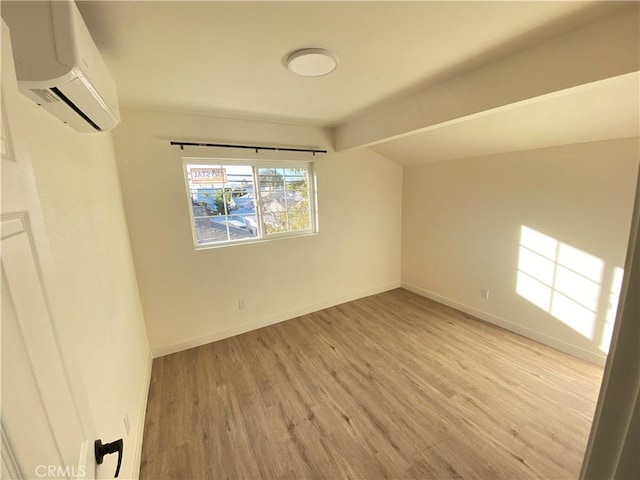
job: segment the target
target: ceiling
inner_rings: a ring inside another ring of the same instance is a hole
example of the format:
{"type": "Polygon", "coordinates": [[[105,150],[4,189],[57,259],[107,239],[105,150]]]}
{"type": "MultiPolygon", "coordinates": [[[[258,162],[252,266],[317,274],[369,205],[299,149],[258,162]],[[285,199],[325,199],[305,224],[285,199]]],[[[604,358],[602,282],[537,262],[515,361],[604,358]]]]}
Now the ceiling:
{"type": "MultiPolygon", "coordinates": [[[[564,42],[562,35],[614,15],[620,18],[640,17],[637,2],[527,1],[319,1],[250,2],[240,1],[78,1],[80,11],[115,80],[122,107],[191,113],[336,128],[338,133],[371,115],[387,123],[391,120],[384,113],[457,79],[522,53],[544,41],[564,42]],[[291,51],[312,46],[335,51],[340,63],[332,74],[318,78],[299,77],[287,70],[284,60],[291,51]]],[[[640,135],[640,79],[637,72],[582,85],[484,111],[379,140],[371,148],[400,164],[410,165],[559,145],[640,135]]],[[[625,45],[636,43],[634,32],[625,45]]]]}
{"type": "Polygon", "coordinates": [[[552,146],[638,136],[640,132],[640,75],[636,73],[553,94],[482,114],[473,118],[438,126],[416,134],[385,142],[372,147],[375,151],[404,165],[412,165],[548,147],[552,146]]]}
{"type": "Polygon", "coordinates": [[[77,4],[117,84],[121,105],[125,107],[204,113],[226,116],[245,117],[322,126],[335,126],[376,105],[418,90],[580,24],[616,7],[615,3],[569,2],[401,2],[242,2],[90,1],[77,4]],[[334,51],[340,60],[337,70],[329,76],[318,78],[297,77],[282,65],[287,53],[305,47],[323,47],[334,51]]]}

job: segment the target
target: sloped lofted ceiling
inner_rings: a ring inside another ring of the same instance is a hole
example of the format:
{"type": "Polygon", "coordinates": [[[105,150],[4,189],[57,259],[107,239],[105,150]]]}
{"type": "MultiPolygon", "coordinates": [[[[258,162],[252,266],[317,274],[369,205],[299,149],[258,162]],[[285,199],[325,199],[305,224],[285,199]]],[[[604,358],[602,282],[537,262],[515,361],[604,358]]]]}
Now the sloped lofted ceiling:
{"type": "MultiPolygon", "coordinates": [[[[628,106],[637,76],[608,86],[602,85],[610,102],[608,115],[618,122],[602,122],[605,104],[596,100],[603,90],[577,87],[638,70],[638,66],[605,69],[603,76],[585,74],[571,83],[548,83],[546,90],[514,93],[496,81],[495,89],[514,94],[468,111],[430,100],[428,93],[489,65],[598,22],[610,17],[631,18],[638,24],[637,2],[402,2],[398,1],[380,2],[120,2],[78,2],[80,10],[115,79],[123,107],[188,112],[337,128],[337,150],[370,146],[399,163],[423,163],[524,147],[535,148],[590,138],[630,136],[637,128],[638,109],[628,106]],[[330,49],[337,53],[340,65],[332,75],[318,78],[297,77],[282,65],[289,52],[313,45],[330,49]],[[493,149],[470,139],[482,137],[483,130],[507,122],[508,131],[493,149]],[[442,110],[443,118],[432,120],[424,110],[442,110]],[[556,117],[553,136],[542,127],[556,117]],[[549,95],[567,88],[574,89],[562,95],[549,95]],[[532,111],[531,99],[540,97],[538,104],[532,111]],[[445,118],[449,107],[452,118],[445,118]],[[572,102],[567,97],[578,95],[572,102]]],[[[629,48],[628,56],[633,56],[633,34],[610,48],[629,48]]],[[[590,52],[575,45],[576,53],[588,59],[590,52]]],[[[556,72],[550,70],[543,75],[553,77],[556,72]]]]}
{"type": "Polygon", "coordinates": [[[412,165],[555,146],[637,136],[640,132],[640,77],[634,73],[577,88],[552,94],[547,98],[528,101],[486,114],[430,129],[394,140],[382,142],[372,147],[376,151],[405,165],[412,165]]]}

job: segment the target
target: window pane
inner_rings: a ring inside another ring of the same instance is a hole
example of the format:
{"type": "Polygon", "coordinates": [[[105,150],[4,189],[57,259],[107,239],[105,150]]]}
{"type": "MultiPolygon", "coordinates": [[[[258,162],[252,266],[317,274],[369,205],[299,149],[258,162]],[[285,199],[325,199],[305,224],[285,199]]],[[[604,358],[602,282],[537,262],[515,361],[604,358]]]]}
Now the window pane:
{"type": "Polygon", "coordinates": [[[259,179],[259,183],[261,187],[261,191],[273,191],[284,190],[284,169],[266,168],[259,168],[258,171],[259,179]]]}
{"type": "Polygon", "coordinates": [[[219,216],[212,218],[195,218],[197,245],[209,244],[219,242],[226,242],[230,240],[238,240],[257,237],[258,232],[255,217],[245,216],[219,216]]]}
{"type": "Polygon", "coordinates": [[[255,220],[255,216],[232,215],[225,218],[229,230],[230,240],[249,238],[253,238],[257,237],[258,230],[257,229],[257,224],[255,220]]]}
{"type": "Polygon", "coordinates": [[[287,179],[286,186],[286,198],[287,210],[291,211],[294,210],[308,210],[310,206],[309,201],[308,182],[304,179],[297,179],[293,180],[287,179]]]}
{"type": "Polygon", "coordinates": [[[311,228],[309,180],[309,168],[258,169],[263,212],[263,220],[265,224],[265,230],[267,234],[274,233],[291,232],[307,230],[311,228]]]}
{"type": "Polygon", "coordinates": [[[200,245],[258,237],[259,233],[256,210],[253,173],[253,167],[249,165],[186,165],[187,177],[195,227],[196,244],[200,245]]]}
{"type": "Polygon", "coordinates": [[[200,246],[258,238],[265,235],[273,235],[308,231],[313,229],[313,221],[309,174],[311,167],[305,166],[293,168],[285,166],[281,167],[260,168],[252,165],[222,164],[213,163],[208,165],[198,164],[185,164],[188,189],[190,199],[196,244],[200,246]]]}
{"type": "Polygon", "coordinates": [[[288,177],[291,176],[305,176],[307,173],[307,169],[306,167],[303,167],[299,168],[285,168],[283,171],[284,175],[288,177]]]}
{"type": "MultiPolygon", "coordinates": [[[[231,193],[228,188],[217,188],[213,189],[199,189],[197,192],[197,204],[203,208],[197,209],[200,212],[207,212],[202,215],[204,216],[218,216],[230,213],[235,208],[235,202],[233,201],[231,193]]],[[[194,207],[194,216],[196,216],[196,210],[194,207]]]]}
{"type": "Polygon", "coordinates": [[[310,211],[304,211],[288,212],[288,221],[289,231],[295,231],[306,230],[310,229],[311,225],[310,216],[310,211]]]}
{"type": "Polygon", "coordinates": [[[207,204],[206,197],[202,196],[198,190],[190,190],[191,204],[194,218],[202,217],[206,217],[210,216],[215,215],[215,210],[212,209],[210,204],[207,204]]]}
{"type": "Polygon", "coordinates": [[[287,232],[287,218],[286,213],[282,212],[264,212],[263,215],[263,221],[265,230],[267,234],[271,234],[278,233],[287,232]]]}
{"type": "Polygon", "coordinates": [[[228,232],[224,223],[215,222],[210,218],[194,218],[195,224],[196,236],[198,245],[206,244],[224,241],[228,241],[228,232]]]}

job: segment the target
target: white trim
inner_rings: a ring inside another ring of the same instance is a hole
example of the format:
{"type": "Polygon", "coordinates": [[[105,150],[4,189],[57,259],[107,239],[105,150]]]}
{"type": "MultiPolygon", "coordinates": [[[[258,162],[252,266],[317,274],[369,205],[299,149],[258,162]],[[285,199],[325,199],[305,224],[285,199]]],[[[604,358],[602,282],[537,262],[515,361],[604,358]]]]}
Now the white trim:
{"type": "Polygon", "coordinates": [[[310,306],[291,311],[246,323],[230,328],[218,331],[196,338],[170,345],[158,347],[152,350],[153,356],[155,358],[185,350],[203,345],[234,336],[291,319],[337,305],[401,287],[400,281],[346,295],[310,306]]]}
{"type": "Polygon", "coordinates": [[[619,305],[616,316],[609,355],[605,367],[591,429],[579,478],[581,480],[597,478],[632,478],[631,466],[627,465],[629,456],[634,454],[633,441],[637,442],[637,432],[632,432],[634,419],[638,414],[638,406],[640,398],[640,366],[638,362],[637,324],[640,311],[637,294],[640,281],[640,170],[638,170],[635,198],[619,305]]]}
{"type": "Polygon", "coordinates": [[[1,460],[11,479],[20,480],[24,478],[19,465],[18,464],[10,442],[5,431],[4,427],[0,422],[0,427],[1,449],[0,447],[1,460]]]}
{"type": "Polygon", "coordinates": [[[11,237],[28,231],[27,222],[27,212],[17,212],[10,214],[2,215],[1,220],[1,240],[5,240],[11,237]]]}
{"type": "Polygon", "coordinates": [[[7,120],[7,117],[4,99],[4,93],[2,92],[0,100],[1,114],[0,113],[1,121],[0,142],[2,142],[4,149],[4,153],[2,153],[2,148],[0,148],[0,159],[17,163],[15,157],[12,139],[7,120]]]}
{"type": "Polygon", "coordinates": [[[212,165],[231,165],[242,166],[246,165],[261,168],[290,168],[307,166],[315,161],[308,158],[291,160],[293,159],[253,159],[242,157],[209,156],[195,157],[183,156],[182,159],[184,165],[189,164],[194,164],[207,166],[212,165]],[[287,166],[282,165],[287,163],[287,166]]]}
{"type": "Polygon", "coordinates": [[[309,237],[315,236],[319,234],[318,232],[311,232],[303,231],[302,233],[288,234],[282,236],[272,237],[273,236],[265,237],[258,237],[243,239],[232,240],[227,242],[222,242],[211,244],[205,244],[194,249],[195,252],[241,245],[249,245],[259,243],[271,242],[273,240],[282,240],[309,237]]]}
{"type": "Polygon", "coordinates": [[[140,475],[141,461],[146,413],[151,380],[153,358],[152,351],[149,349],[148,360],[148,364],[143,385],[144,386],[143,397],[139,407],[136,444],[135,446],[134,463],[132,473],[132,478],[138,479],[140,475]]]}
{"type": "Polygon", "coordinates": [[[474,308],[435,293],[402,281],[402,287],[412,292],[453,308],[487,322],[536,341],[568,354],[582,359],[600,366],[604,366],[606,359],[606,355],[599,355],[563,341],[530,329],[489,313],[474,308]]]}

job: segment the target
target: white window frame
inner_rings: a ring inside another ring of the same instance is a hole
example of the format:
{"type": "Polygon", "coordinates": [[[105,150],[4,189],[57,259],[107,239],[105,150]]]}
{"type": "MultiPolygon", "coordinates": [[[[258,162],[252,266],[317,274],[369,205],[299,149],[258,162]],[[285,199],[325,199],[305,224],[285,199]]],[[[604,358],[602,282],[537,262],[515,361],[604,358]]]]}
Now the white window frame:
{"type": "Polygon", "coordinates": [[[269,241],[278,239],[299,237],[318,234],[317,190],[315,169],[313,161],[284,160],[255,160],[232,158],[208,157],[183,157],[183,173],[187,203],[189,214],[191,231],[194,248],[200,250],[269,241]],[[204,244],[198,244],[192,203],[191,190],[189,185],[187,165],[223,165],[251,166],[253,170],[253,185],[255,194],[256,210],[256,216],[258,227],[258,235],[254,237],[230,240],[204,244]],[[311,228],[292,232],[284,232],[268,234],[264,231],[261,192],[258,173],[258,168],[304,168],[308,169],[310,220],[311,228]]]}

